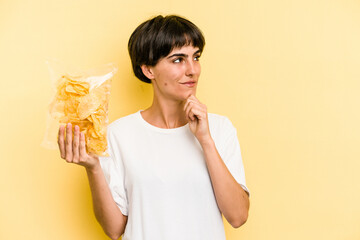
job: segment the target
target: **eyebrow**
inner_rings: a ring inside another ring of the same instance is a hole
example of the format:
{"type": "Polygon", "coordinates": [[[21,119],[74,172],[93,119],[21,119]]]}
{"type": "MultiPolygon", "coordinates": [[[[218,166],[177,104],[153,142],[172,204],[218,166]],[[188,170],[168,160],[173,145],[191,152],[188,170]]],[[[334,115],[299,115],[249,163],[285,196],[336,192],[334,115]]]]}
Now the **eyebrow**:
{"type": "MultiPolygon", "coordinates": [[[[188,55],[183,53],[174,53],[176,54],[172,54],[172,55],[167,57],[167,58],[178,57],[188,57],[188,55]]],[[[202,53],[200,52],[202,51],[198,50],[192,55],[195,55],[199,53],[202,53]]]]}

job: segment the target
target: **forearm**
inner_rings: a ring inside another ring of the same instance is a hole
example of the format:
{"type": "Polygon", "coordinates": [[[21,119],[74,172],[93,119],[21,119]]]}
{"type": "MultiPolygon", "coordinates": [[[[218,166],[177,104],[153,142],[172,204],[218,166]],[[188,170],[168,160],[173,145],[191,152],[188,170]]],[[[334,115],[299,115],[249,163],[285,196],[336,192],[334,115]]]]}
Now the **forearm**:
{"type": "Polygon", "coordinates": [[[124,231],[126,223],[127,218],[123,215],[114,201],[102,170],[100,164],[99,164],[91,170],[86,168],[87,174],[92,195],[93,205],[94,211],[96,218],[104,230],[107,235],[113,239],[118,239],[124,231]]]}
{"type": "Polygon", "coordinates": [[[238,227],[245,223],[247,219],[249,207],[249,202],[248,195],[236,181],[229,171],[218,152],[214,142],[211,138],[206,141],[203,141],[201,144],[204,152],[206,163],[211,180],[215,195],[218,206],[220,210],[229,223],[234,227],[238,227]]]}

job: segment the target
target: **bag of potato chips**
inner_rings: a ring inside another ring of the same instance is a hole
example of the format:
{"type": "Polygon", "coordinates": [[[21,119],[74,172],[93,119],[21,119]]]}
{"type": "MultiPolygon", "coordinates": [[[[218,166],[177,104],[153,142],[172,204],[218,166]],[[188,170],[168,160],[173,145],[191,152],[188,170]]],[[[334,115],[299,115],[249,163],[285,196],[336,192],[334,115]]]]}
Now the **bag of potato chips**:
{"type": "Polygon", "coordinates": [[[56,93],[49,106],[47,126],[42,146],[49,148],[57,148],[57,137],[60,124],[72,123],[73,128],[76,124],[80,127],[80,131],[84,133],[86,137],[86,141],[87,151],[99,155],[107,155],[106,151],[107,147],[106,132],[108,121],[108,108],[111,86],[111,80],[117,71],[117,67],[112,63],[107,64],[93,69],[83,70],[74,69],[73,67],[65,65],[56,60],[47,60],[51,78],[56,93]]]}

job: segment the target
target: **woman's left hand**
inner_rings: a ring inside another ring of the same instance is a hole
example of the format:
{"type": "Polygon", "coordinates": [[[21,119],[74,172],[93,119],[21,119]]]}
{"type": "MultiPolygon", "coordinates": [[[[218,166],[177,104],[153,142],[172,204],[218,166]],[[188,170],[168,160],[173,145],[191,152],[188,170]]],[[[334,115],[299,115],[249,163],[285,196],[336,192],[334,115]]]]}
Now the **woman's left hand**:
{"type": "Polygon", "coordinates": [[[193,133],[200,143],[207,141],[211,139],[208,120],[207,109],[206,105],[202,104],[194,95],[190,95],[186,101],[185,105],[184,106],[184,110],[189,123],[190,128],[193,133]]]}

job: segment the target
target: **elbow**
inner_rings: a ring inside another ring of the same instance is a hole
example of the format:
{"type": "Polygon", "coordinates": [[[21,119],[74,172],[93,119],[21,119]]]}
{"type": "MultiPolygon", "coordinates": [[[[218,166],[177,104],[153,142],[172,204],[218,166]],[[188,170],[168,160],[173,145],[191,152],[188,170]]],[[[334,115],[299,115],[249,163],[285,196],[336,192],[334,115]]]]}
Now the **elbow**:
{"type": "Polygon", "coordinates": [[[104,231],[107,236],[112,240],[118,240],[120,238],[124,231],[121,231],[121,229],[107,229],[103,228],[104,231]]]}
{"type": "Polygon", "coordinates": [[[230,222],[230,225],[234,228],[238,228],[246,223],[246,222],[248,218],[248,212],[244,212],[246,213],[239,215],[241,216],[237,218],[230,222]]]}
{"type": "Polygon", "coordinates": [[[106,235],[112,240],[118,240],[122,234],[121,233],[117,233],[113,232],[115,233],[106,232],[106,235]]]}
{"type": "Polygon", "coordinates": [[[108,236],[112,239],[110,240],[117,240],[121,237],[119,236],[108,236]]]}
{"type": "MultiPolygon", "coordinates": [[[[235,216],[234,214],[233,217],[232,221],[229,221],[229,222],[233,228],[238,228],[245,224],[247,222],[250,204],[248,196],[248,195],[247,191],[246,194],[243,194],[243,198],[245,198],[245,201],[244,205],[235,216]]],[[[245,192],[244,190],[243,192],[245,192]]]]}
{"type": "Polygon", "coordinates": [[[105,234],[112,240],[117,240],[123,235],[125,231],[125,227],[127,220],[127,218],[124,218],[124,222],[120,222],[120,223],[116,221],[112,221],[111,224],[107,224],[104,222],[99,221],[100,224],[105,234]]]}

